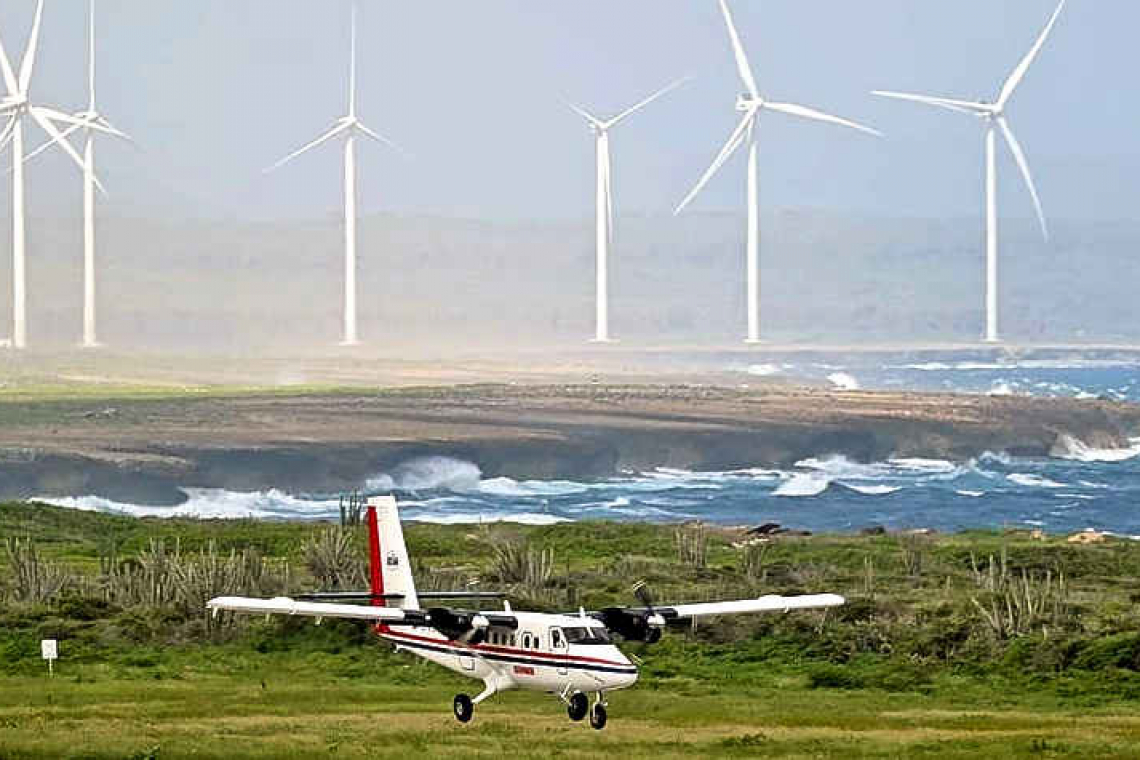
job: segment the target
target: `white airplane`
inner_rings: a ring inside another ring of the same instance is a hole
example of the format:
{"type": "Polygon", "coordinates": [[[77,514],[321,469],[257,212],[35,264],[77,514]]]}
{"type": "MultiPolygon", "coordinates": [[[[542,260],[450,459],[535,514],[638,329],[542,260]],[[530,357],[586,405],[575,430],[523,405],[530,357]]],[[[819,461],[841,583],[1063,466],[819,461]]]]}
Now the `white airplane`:
{"type": "Polygon", "coordinates": [[[474,707],[499,692],[516,689],[554,694],[565,706],[572,722],[588,718],[592,728],[602,730],[607,723],[606,694],[635,685],[639,668],[614,645],[613,633],[628,641],[656,643],[668,626],[689,624],[693,619],[712,616],[843,606],[845,598],[831,594],[790,597],[769,596],[748,600],[664,606],[655,606],[638,586],[644,607],[611,607],[598,611],[560,614],[514,611],[508,601],[497,611],[473,611],[448,607],[420,607],[421,599],[478,599],[496,595],[456,592],[417,593],[394,497],[371,498],[367,510],[370,553],[370,592],[316,594],[298,598],[257,599],[230,597],[212,599],[206,606],[216,615],[222,611],[314,617],[318,624],[327,617],[373,622],[377,634],[401,649],[485,684],[483,692],[473,698],[461,692],[453,700],[454,716],[463,724],[473,719],[474,707]],[[369,606],[307,600],[368,600],[369,606]],[[596,695],[591,707],[588,695],[596,695]]]}

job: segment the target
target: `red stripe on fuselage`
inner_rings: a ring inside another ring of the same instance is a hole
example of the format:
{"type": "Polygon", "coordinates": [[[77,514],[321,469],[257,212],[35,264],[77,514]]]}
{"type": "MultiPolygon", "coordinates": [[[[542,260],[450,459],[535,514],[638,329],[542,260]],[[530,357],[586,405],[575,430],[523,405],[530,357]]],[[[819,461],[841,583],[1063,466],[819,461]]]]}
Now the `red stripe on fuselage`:
{"type": "Polygon", "coordinates": [[[613,667],[631,667],[631,662],[618,662],[604,659],[565,655],[560,655],[537,650],[519,649],[480,645],[471,645],[440,638],[424,637],[402,632],[397,632],[386,625],[378,625],[376,629],[378,634],[387,638],[397,640],[402,638],[407,640],[447,646],[457,649],[465,649],[477,654],[483,652],[539,659],[552,660],[551,664],[556,664],[560,662],[572,662],[603,665],[613,667]]]}
{"type": "Polygon", "coordinates": [[[372,506],[367,506],[367,518],[369,537],[370,563],[370,579],[371,591],[374,597],[371,602],[372,606],[386,606],[383,599],[384,587],[382,572],[378,523],[376,508],[372,506]]]}

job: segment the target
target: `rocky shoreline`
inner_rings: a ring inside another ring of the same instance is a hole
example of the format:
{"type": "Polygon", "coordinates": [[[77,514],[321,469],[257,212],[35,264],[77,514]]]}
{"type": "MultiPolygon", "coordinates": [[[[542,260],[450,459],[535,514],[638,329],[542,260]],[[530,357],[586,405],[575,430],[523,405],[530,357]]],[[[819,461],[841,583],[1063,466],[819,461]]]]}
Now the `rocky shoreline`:
{"type": "Polygon", "coordinates": [[[658,466],[714,471],[748,467],[788,467],[803,458],[833,454],[868,463],[895,456],[966,460],[990,451],[1035,458],[1060,454],[1075,441],[1094,449],[1124,448],[1140,430],[1140,406],[1110,402],[936,394],[855,392],[789,387],[754,389],[678,386],[543,385],[539,386],[482,385],[316,394],[263,394],[5,403],[0,412],[0,499],[93,495],[124,502],[174,506],[185,498],[180,487],[222,488],[239,491],[276,489],[296,493],[333,493],[361,487],[369,479],[421,456],[446,456],[473,462],[489,477],[594,479],[658,466]]]}

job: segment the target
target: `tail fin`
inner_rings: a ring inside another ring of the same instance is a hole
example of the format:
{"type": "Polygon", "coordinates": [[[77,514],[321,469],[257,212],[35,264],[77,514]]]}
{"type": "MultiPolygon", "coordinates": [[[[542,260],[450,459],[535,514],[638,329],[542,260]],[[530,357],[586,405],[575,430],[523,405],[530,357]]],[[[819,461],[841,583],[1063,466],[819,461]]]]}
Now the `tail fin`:
{"type": "Polygon", "coordinates": [[[384,605],[384,595],[392,597],[392,606],[403,609],[419,609],[419,604],[407,549],[405,543],[396,500],[391,496],[373,498],[368,501],[367,520],[369,530],[370,582],[375,605],[384,605]]]}

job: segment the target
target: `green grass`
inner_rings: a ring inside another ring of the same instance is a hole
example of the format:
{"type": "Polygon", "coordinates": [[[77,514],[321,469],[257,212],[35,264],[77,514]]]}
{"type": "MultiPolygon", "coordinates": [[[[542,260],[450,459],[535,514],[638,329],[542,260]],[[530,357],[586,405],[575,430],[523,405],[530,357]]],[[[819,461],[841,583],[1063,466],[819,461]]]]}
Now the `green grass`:
{"type": "MultiPolygon", "coordinates": [[[[850,599],[842,610],[727,619],[672,632],[658,646],[624,645],[645,662],[637,688],[611,695],[611,726],[600,734],[566,720],[564,709],[550,696],[512,693],[481,706],[471,726],[458,726],[450,716],[451,696],[480,686],[391,649],[353,623],[250,619],[209,629],[200,610],[117,607],[89,594],[37,603],[15,602],[11,570],[0,553],[0,757],[372,757],[593,756],[656,757],[1136,757],[1140,755],[1140,617],[1136,609],[1140,547],[1120,540],[1089,547],[996,532],[917,538],[895,536],[780,538],[764,552],[762,567],[750,577],[732,533],[710,530],[707,567],[679,563],[672,526],[585,523],[544,527],[407,526],[410,551],[431,568],[453,568],[497,586],[489,539],[514,540],[556,552],[556,574],[546,589],[513,589],[517,607],[529,596],[550,610],[630,602],[629,584],[646,577],[664,602],[762,594],[837,591],[850,599]],[[1060,609],[1016,635],[996,636],[972,601],[987,598],[972,570],[1004,555],[1011,573],[1063,574],[1066,588],[1060,609]],[[62,658],[55,678],[48,679],[37,648],[44,637],[60,638],[62,658]]],[[[0,505],[0,537],[31,537],[45,559],[95,580],[110,543],[126,563],[152,539],[180,542],[187,553],[213,542],[224,551],[254,546],[271,559],[295,567],[294,590],[312,587],[300,548],[315,526],[285,523],[139,520],[28,505],[0,505]]]]}

